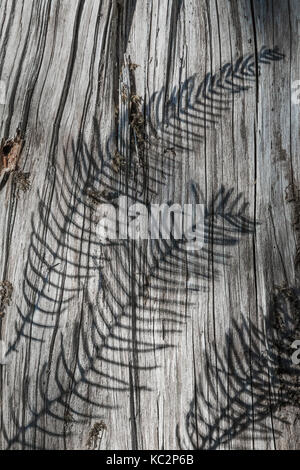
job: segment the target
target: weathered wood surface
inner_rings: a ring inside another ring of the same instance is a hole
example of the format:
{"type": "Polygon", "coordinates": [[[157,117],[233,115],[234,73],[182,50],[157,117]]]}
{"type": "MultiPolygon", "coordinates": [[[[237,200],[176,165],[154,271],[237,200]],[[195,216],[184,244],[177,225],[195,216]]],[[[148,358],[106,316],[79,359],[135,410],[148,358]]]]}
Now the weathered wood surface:
{"type": "Polygon", "coordinates": [[[217,0],[127,1],[67,0],[0,0],[0,78],[6,85],[6,101],[0,108],[1,137],[12,138],[19,124],[25,139],[18,170],[30,173],[31,189],[24,193],[15,174],[2,178],[0,196],[0,280],[12,283],[14,291],[1,320],[1,340],[6,352],[1,369],[1,449],[10,449],[260,449],[299,449],[299,366],[292,365],[290,345],[299,333],[299,308],[295,259],[298,237],[294,219],[298,207],[296,194],[286,197],[287,186],[292,193],[299,181],[299,130],[300,106],[292,103],[292,82],[300,78],[300,3],[296,0],[217,0]],[[206,205],[205,248],[197,254],[188,252],[183,243],[126,243],[102,247],[96,234],[101,197],[112,202],[122,193],[134,202],[198,202],[206,205]]]}

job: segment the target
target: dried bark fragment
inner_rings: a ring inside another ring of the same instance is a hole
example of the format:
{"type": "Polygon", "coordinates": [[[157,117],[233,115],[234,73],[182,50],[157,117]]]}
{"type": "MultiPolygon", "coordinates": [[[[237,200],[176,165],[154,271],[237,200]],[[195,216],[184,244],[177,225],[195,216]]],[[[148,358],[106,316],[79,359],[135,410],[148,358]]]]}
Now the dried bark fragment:
{"type": "Polygon", "coordinates": [[[112,164],[112,167],[115,173],[119,173],[121,168],[124,168],[125,164],[126,166],[126,161],[124,157],[117,151],[116,150],[112,164]]]}
{"type": "Polygon", "coordinates": [[[65,412],[64,417],[64,429],[66,433],[68,433],[72,431],[72,428],[75,421],[70,411],[69,407],[68,407],[65,412]]]}
{"type": "Polygon", "coordinates": [[[21,191],[25,193],[30,190],[31,184],[30,177],[30,173],[25,173],[22,171],[19,170],[14,173],[14,181],[16,185],[18,193],[17,197],[19,197],[19,191],[21,191]]]}
{"type": "Polygon", "coordinates": [[[21,133],[19,129],[17,129],[16,135],[14,138],[6,140],[3,138],[0,145],[0,178],[6,174],[17,170],[21,151],[24,142],[22,138],[21,133]]]}
{"type": "Polygon", "coordinates": [[[95,449],[97,445],[98,440],[101,439],[102,436],[104,431],[108,429],[107,428],[106,424],[102,421],[97,423],[96,423],[90,431],[89,436],[87,443],[87,447],[90,449],[95,449]]]}
{"type": "Polygon", "coordinates": [[[6,307],[10,305],[11,300],[13,291],[13,287],[11,283],[7,281],[4,281],[0,283],[0,318],[4,318],[4,317],[6,313],[6,307]]]}

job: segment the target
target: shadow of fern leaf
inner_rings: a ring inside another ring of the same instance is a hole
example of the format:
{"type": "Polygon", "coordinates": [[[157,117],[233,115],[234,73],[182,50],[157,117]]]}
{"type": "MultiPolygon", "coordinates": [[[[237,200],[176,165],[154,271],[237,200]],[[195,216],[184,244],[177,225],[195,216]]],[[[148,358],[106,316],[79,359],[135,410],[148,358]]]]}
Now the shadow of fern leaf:
{"type": "Polygon", "coordinates": [[[300,405],[299,384],[299,369],[292,364],[291,356],[292,352],[291,345],[300,335],[300,323],[299,319],[300,307],[299,289],[289,288],[276,288],[271,302],[269,315],[262,327],[258,327],[254,322],[244,319],[242,323],[234,322],[231,330],[226,335],[224,348],[219,352],[216,346],[216,360],[207,358],[203,367],[203,373],[199,378],[194,398],[190,405],[183,428],[181,424],[177,426],[177,439],[181,448],[206,449],[216,449],[231,448],[235,438],[246,443],[252,443],[254,434],[259,439],[264,439],[268,433],[275,438],[281,435],[282,426],[291,424],[282,411],[291,407],[293,416],[300,405]]]}
{"type": "Polygon", "coordinates": [[[158,93],[153,94],[146,109],[148,121],[153,135],[163,140],[166,146],[170,145],[172,148],[185,150],[194,148],[197,144],[202,143],[205,136],[204,131],[212,126],[216,126],[226,111],[230,111],[233,98],[251,89],[261,71],[262,66],[283,60],[285,56],[279,51],[278,47],[272,49],[262,46],[257,58],[253,54],[238,58],[234,64],[228,62],[214,74],[208,73],[200,84],[196,74],[190,77],[179,87],[175,87],[168,96],[168,91],[164,88],[158,93]],[[156,110],[155,117],[152,116],[151,111],[154,106],[156,110]]]}

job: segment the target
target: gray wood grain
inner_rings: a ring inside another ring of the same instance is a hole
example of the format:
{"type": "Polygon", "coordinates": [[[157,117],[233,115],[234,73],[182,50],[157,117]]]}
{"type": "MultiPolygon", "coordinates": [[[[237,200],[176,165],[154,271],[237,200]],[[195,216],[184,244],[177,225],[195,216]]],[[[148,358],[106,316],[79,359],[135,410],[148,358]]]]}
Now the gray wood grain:
{"type": "Polygon", "coordinates": [[[24,141],[17,170],[2,178],[0,194],[0,282],[10,282],[13,288],[10,304],[5,297],[5,284],[0,285],[2,359],[0,449],[299,449],[299,367],[291,363],[291,342],[299,337],[299,275],[295,261],[299,236],[294,222],[299,212],[299,105],[292,104],[292,83],[299,79],[299,42],[300,6],[298,0],[219,0],[125,1],[70,0],[0,0],[0,79],[6,88],[5,104],[0,104],[0,138],[13,138],[19,125],[24,141]],[[198,253],[189,252],[184,243],[165,241],[100,243],[97,233],[103,202],[114,204],[122,194],[133,203],[200,203],[205,205],[205,248],[198,253]]]}

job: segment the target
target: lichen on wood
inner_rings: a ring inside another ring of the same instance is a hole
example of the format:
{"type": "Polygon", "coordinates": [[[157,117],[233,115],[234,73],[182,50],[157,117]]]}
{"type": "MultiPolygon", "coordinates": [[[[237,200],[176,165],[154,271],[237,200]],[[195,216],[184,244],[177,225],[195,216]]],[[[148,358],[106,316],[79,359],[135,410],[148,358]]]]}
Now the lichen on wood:
{"type": "Polygon", "coordinates": [[[0,283],[0,318],[4,318],[6,314],[6,310],[9,305],[10,305],[12,297],[13,291],[13,285],[8,281],[4,281],[0,283]]]}

